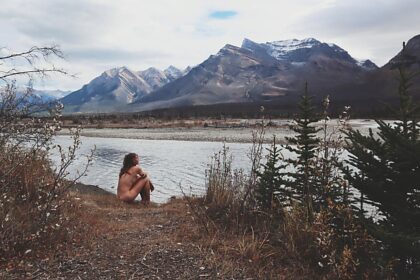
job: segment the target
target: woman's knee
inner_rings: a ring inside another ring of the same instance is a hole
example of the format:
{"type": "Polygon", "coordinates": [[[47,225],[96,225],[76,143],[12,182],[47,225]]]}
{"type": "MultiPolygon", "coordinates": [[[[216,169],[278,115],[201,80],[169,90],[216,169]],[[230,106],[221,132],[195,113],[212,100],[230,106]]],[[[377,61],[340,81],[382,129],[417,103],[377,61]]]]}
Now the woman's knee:
{"type": "Polygon", "coordinates": [[[134,184],[133,188],[142,188],[146,183],[147,185],[147,183],[146,179],[141,179],[139,180],[134,184]]]}
{"type": "Polygon", "coordinates": [[[150,188],[150,181],[149,177],[146,177],[144,180],[145,184],[145,188],[147,185],[147,188],[150,188]]]}

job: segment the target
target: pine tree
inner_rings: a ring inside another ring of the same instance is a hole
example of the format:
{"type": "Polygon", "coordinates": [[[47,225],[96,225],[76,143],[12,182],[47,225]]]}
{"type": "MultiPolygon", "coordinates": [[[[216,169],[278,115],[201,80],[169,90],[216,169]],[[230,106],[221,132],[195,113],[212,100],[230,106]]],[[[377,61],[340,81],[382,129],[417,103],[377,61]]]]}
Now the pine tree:
{"type": "Polygon", "coordinates": [[[420,107],[415,105],[408,91],[410,82],[414,76],[409,74],[400,66],[399,71],[399,98],[400,102],[398,110],[393,110],[397,119],[392,125],[377,119],[378,129],[377,136],[370,130],[368,135],[362,135],[358,130],[351,130],[347,133],[350,156],[348,163],[354,167],[356,171],[346,170],[346,175],[350,185],[360,191],[362,201],[370,204],[378,209],[381,216],[377,222],[363,214],[363,204],[361,204],[361,217],[372,234],[382,241],[395,254],[401,258],[401,267],[409,265],[412,269],[416,267],[418,273],[420,257],[420,153],[419,124],[417,119],[420,107]]]}
{"type": "Polygon", "coordinates": [[[259,178],[257,189],[255,196],[257,200],[259,207],[264,211],[270,214],[276,205],[282,207],[286,206],[289,200],[289,196],[284,187],[284,183],[282,171],[286,166],[285,164],[281,164],[283,161],[279,149],[276,144],[276,139],[274,135],[272,146],[269,148],[267,148],[268,153],[267,158],[267,162],[261,166],[265,169],[261,172],[257,171],[258,180],[259,178]]]}
{"type": "Polygon", "coordinates": [[[314,193],[313,186],[314,180],[313,176],[314,172],[313,164],[317,147],[319,143],[319,138],[315,135],[319,130],[312,125],[319,120],[316,116],[315,108],[312,104],[312,98],[308,94],[308,87],[306,82],[304,93],[299,104],[299,112],[297,116],[294,120],[294,125],[290,125],[290,129],[294,131],[297,135],[293,137],[286,137],[286,140],[292,145],[287,145],[286,149],[296,154],[298,159],[293,160],[289,160],[295,170],[287,175],[293,178],[289,183],[290,186],[293,190],[293,196],[305,206],[307,213],[308,222],[312,222],[313,218],[313,197],[314,193]]]}

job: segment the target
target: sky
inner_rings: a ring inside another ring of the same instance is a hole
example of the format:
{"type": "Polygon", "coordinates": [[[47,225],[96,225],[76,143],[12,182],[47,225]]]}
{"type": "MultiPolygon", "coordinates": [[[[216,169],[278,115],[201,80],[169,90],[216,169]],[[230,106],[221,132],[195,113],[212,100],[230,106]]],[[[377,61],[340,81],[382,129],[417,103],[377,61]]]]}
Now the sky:
{"type": "Polygon", "coordinates": [[[57,75],[35,82],[34,87],[41,89],[77,90],[108,69],[124,66],[137,71],[153,67],[164,69],[171,65],[182,68],[199,64],[227,44],[240,46],[243,39],[247,38],[259,43],[296,38],[301,39],[311,37],[327,43],[334,43],[346,50],[356,59],[369,59],[381,66],[400,51],[402,43],[420,33],[420,0],[296,0],[290,1],[274,0],[123,0],[15,0],[2,2],[0,12],[0,46],[14,52],[24,51],[33,46],[59,45],[65,55],[66,59],[52,62],[76,76],[68,77],[57,75]]]}

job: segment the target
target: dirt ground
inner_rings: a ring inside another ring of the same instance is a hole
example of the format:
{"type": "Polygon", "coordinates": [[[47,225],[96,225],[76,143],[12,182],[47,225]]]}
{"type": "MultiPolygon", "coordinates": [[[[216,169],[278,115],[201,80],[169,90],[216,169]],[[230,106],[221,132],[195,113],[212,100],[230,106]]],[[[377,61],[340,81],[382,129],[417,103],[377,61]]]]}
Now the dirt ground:
{"type": "Polygon", "coordinates": [[[199,198],[173,198],[165,204],[145,206],[140,203],[125,203],[117,199],[115,195],[107,192],[96,186],[77,184],[70,190],[70,201],[74,202],[66,213],[67,217],[78,217],[66,227],[69,233],[64,240],[55,234],[50,244],[33,244],[32,250],[8,260],[0,258],[0,280],[35,279],[75,279],[79,280],[131,279],[276,279],[321,279],[311,267],[297,256],[290,255],[284,250],[273,246],[267,236],[261,235],[257,236],[252,232],[240,232],[225,230],[210,220],[203,218],[203,208],[199,198]]]}
{"type": "Polygon", "coordinates": [[[200,233],[198,226],[194,221],[185,200],[175,199],[163,205],[144,206],[139,203],[129,204],[118,201],[114,196],[94,187],[89,191],[80,186],[71,192],[73,197],[81,203],[81,208],[86,225],[89,229],[81,240],[74,242],[65,248],[58,250],[38,259],[31,258],[23,260],[17,265],[0,269],[0,279],[245,279],[240,270],[234,275],[222,275],[208,250],[193,242],[200,233]]]}

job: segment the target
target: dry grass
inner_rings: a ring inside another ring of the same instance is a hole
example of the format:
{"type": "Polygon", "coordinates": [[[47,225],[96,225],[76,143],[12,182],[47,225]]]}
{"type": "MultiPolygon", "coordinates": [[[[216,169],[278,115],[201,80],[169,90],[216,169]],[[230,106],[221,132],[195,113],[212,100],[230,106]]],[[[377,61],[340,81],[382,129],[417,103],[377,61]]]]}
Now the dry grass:
{"type": "MultiPolygon", "coordinates": [[[[67,256],[72,259],[94,252],[99,255],[98,259],[88,259],[106,267],[114,254],[122,254],[139,259],[150,258],[157,261],[164,260],[176,269],[172,259],[182,253],[173,247],[179,243],[187,253],[195,258],[204,255],[206,267],[214,267],[216,278],[227,279],[233,278],[276,279],[365,279],[386,278],[386,273],[379,274],[374,263],[375,243],[352,219],[351,213],[347,209],[334,206],[319,214],[312,225],[307,224],[304,210],[296,206],[269,214],[258,211],[248,199],[252,199],[252,194],[246,197],[242,185],[249,180],[240,172],[232,172],[228,156],[222,155],[221,162],[215,162],[208,176],[208,192],[206,197],[183,200],[179,199],[158,207],[145,208],[138,204],[129,204],[119,201],[113,195],[83,194],[78,192],[62,193],[50,201],[47,192],[55,191],[51,187],[52,173],[42,156],[34,158],[29,167],[17,165],[14,171],[22,176],[16,181],[16,176],[4,177],[15,183],[13,187],[1,189],[11,201],[2,200],[2,220],[8,213],[12,223],[1,223],[6,230],[1,232],[2,265],[9,267],[17,266],[23,259],[49,260],[52,266],[67,256]],[[42,207],[38,210],[38,205],[53,207],[55,211],[48,211],[42,207]],[[45,230],[44,234],[34,235],[40,228],[45,230]],[[170,252],[167,259],[161,252],[170,252]],[[140,241],[145,248],[137,247],[140,241]],[[58,249],[59,257],[53,252],[58,249]]],[[[1,161],[3,173],[15,161],[5,158],[1,161]]],[[[146,267],[154,273],[155,269],[149,263],[146,267]]],[[[18,153],[14,158],[21,160],[18,153]]],[[[139,271],[126,272],[130,275],[139,271]]]]}
{"type": "MultiPolygon", "coordinates": [[[[205,275],[212,275],[213,279],[321,279],[337,279],[337,273],[327,273],[313,266],[317,243],[317,234],[324,231],[323,227],[308,228],[301,218],[303,212],[291,212],[283,217],[282,228],[276,228],[276,234],[267,230],[255,230],[251,227],[237,232],[235,227],[220,226],[216,220],[207,235],[198,219],[204,218],[193,215],[193,210],[203,206],[203,199],[175,199],[166,204],[147,208],[139,204],[128,204],[117,200],[115,196],[90,193],[85,194],[71,191],[68,196],[69,201],[76,203],[76,208],[63,207],[61,212],[64,217],[71,214],[78,216],[68,226],[72,231],[71,237],[59,237],[55,247],[61,253],[57,254],[52,250],[37,251],[35,255],[30,254],[25,257],[37,260],[49,260],[43,263],[53,273],[59,263],[70,261],[87,259],[99,268],[108,268],[111,263],[115,263],[115,256],[122,256],[128,260],[147,260],[142,269],[147,269],[149,275],[156,274],[159,267],[176,267],[172,258],[178,258],[178,254],[189,257],[202,266],[210,269],[205,275]],[[199,260],[196,256],[204,256],[204,260],[199,260]],[[167,252],[162,255],[158,252],[167,252]]],[[[342,252],[344,257],[337,267],[340,277],[347,274],[353,265],[355,251],[346,247],[342,252]]],[[[131,266],[136,267],[135,263],[129,262],[125,274],[128,278],[140,271],[130,270],[131,266]]],[[[187,278],[191,271],[183,270],[187,267],[188,261],[176,273],[183,273],[187,278]]],[[[18,265],[22,258],[14,262],[8,262],[10,266],[18,265]]],[[[328,253],[329,248],[335,249],[332,243],[323,253],[328,253]]],[[[68,272],[67,276],[74,275],[68,272]]]]}
{"type": "Polygon", "coordinates": [[[244,232],[239,235],[233,232],[220,229],[215,229],[209,234],[205,233],[199,223],[195,223],[195,227],[185,224],[178,237],[180,241],[187,239],[197,244],[201,251],[207,255],[207,261],[217,268],[218,276],[222,279],[240,278],[247,279],[317,279],[316,271],[312,270],[307,262],[301,262],[289,255],[287,251],[280,246],[275,245],[267,234],[248,232],[244,232]]]}
{"type": "Polygon", "coordinates": [[[250,179],[242,173],[232,170],[229,156],[223,150],[213,160],[207,174],[207,192],[204,198],[193,200],[190,205],[198,225],[211,225],[191,237],[210,253],[208,258],[219,268],[219,272],[227,277],[234,275],[240,270],[244,270],[244,275],[258,279],[383,279],[391,277],[389,271],[380,267],[376,261],[381,257],[378,243],[372,239],[353,217],[351,209],[344,205],[329,204],[328,208],[316,213],[314,223],[308,223],[305,209],[298,204],[285,208],[272,209],[271,213],[264,213],[253,202],[256,186],[249,185],[250,179]]]}
{"type": "MultiPolygon", "coordinates": [[[[333,209],[340,212],[333,216],[332,211],[326,211],[317,215],[313,225],[308,225],[305,218],[305,210],[298,207],[284,213],[276,227],[261,227],[256,230],[251,227],[239,233],[233,229],[237,225],[233,220],[234,226],[227,226],[224,219],[223,224],[219,224],[220,220],[214,220],[210,233],[206,233],[203,227],[199,227],[203,223],[196,221],[204,217],[194,217],[196,229],[186,223],[179,238],[191,240],[200,246],[201,250],[206,253],[209,261],[217,268],[219,275],[227,278],[240,274],[244,277],[258,279],[392,279],[392,269],[382,269],[374,262],[380,257],[377,244],[368,234],[353,221],[347,209],[333,209]],[[337,220],[340,217],[347,220],[344,227],[337,228],[337,220]]],[[[195,200],[195,208],[204,207],[199,200],[195,200]]],[[[207,208],[207,219],[211,219],[211,208],[207,208]]],[[[268,225],[261,221],[259,225],[268,225]]],[[[240,227],[245,229],[245,224],[240,227]]]]}
{"type": "MultiPolygon", "coordinates": [[[[67,190],[71,185],[71,183],[56,175],[50,167],[50,163],[45,152],[15,148],[11,150],[3,147],[0,157],[0,177],[1,181],[0,192],[0,262],[10,261],[14,259],[18,260],[23,258],[40,257],[46,257],[48,251],[59,248],[63,249],[77,239],[82,239],[89,228],[80,218],[83,212],[83,208],[79,201],[69,194],[67,190]]],[[[90,220],[88,224],[94,224],[90,220]]]]}

